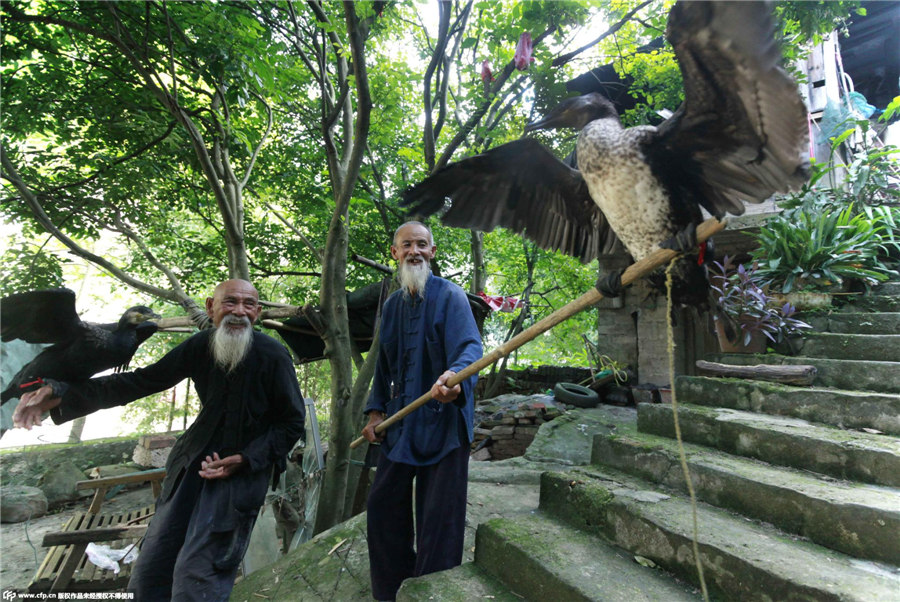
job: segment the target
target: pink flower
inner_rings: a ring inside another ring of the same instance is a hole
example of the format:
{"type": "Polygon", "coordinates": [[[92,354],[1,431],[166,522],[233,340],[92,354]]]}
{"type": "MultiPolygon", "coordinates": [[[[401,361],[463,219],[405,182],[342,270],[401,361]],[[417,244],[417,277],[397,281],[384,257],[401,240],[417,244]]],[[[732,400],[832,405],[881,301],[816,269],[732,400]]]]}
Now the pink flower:
{"type": "Polygon", "coordinates": [[[531,35],[527,32],[521,33],[521,35],[517,44],[514,59],[516,68],[521,71],[527,70],[529,64],[535,60],[532,55],[533,51],[531,35]]]}
{"type": "Polygon", "coordinates": [[[489,60],[483,60],[481,68],[481,78],[484,83],[487,83],[495,79],[492,73],[489,60]]]}

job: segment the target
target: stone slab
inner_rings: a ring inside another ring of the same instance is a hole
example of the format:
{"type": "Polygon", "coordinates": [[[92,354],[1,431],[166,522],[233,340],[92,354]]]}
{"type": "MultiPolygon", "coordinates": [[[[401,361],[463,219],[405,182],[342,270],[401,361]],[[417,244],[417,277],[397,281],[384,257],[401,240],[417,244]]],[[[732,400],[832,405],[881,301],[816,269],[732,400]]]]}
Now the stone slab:
{"type": "Polygon", "coordinates": [[[813,332],[804,335],[801,353],[807,357],[818,357],[836,359],[864,360],[900,362],[900,334],[858,334],[813,332]]]}
{"type": "Polygon", "coordinates": [[[603,405],[588,409],[576,408],[550,422],[543,424],[525,454],[526,459],[533,461],[548,461],[572,465],[586,464],[590,462],[591,446],[594,434],[614,432],[618,424],[636,422],[636,412],[634,408],[626,408],[603,405]]]}
{"type": "Polygon", "coordinates": [[[476,564],[490,574],[500,579],[512,589],[530,600],[551,600],[555,602],[608,601],[646,602],[659,600],[674,601],[703,599],[695,589],[679,582],[663,571],[638,564],[629,553],[611,546],[598,537],[545,516],[531,516],[514,519],[498,519],[479,525],[476,541],[476,564]]]}
{"type": "MultiPolygon", "coordinates": [[[[784,534],[770,526],[755,523],[699,502],[696,508],[699,556],[706,584],[712,597],[730,600],[799,600],[868,602],[895,599],[900,586],[897,570],[878,563],[860,560],[784,534]]],[[[574,526],[603,535],[620,547],[648,559],[697,585],[699,581],[693,550],[694,514],[689,500],[681,496],[660,493],[649,483],[612,470],[579,467],[564,473],[545,473],[542,478],[541,509],[566,520],[574,526]]]]}
{"type": "Polygon", "coordinates": [[[504,584],[481,569],[473,562],[468,562],[456,568],[404,581],[397,595],[396,602],[438,601],[443,602],[470,602],[474,600],[491,600],[495,602],[521,602],[525,596],[514,593],[504,584]]]}
{"type": "MultiPolygon", "coordinates": [[[[900,489],[819,478],[809,472],[788,469],[733,456],[684,442],[686,460],[697,497],[710,504],[738,512],[745,516],[768,522],[785,531],[809,538],[816,543],[857,557],[900,565],[900,489]]],[[[612,437],[595,436],[593,457],[595,462],[686,493],[687,489],[680,462],[677,442],[666,438],[635,432],[612,437]]]]}
{"type": "MultiPolygon", "coordinates": [[[[678,414],[683,440],[777,465],[793,467],[839,478],[895,487],[900,486],[900,438],[850,431],[814,424],[804,420],[751,413],[725,408],[708,408],[679,403],[678,414]]],[[[638,431],[673,438],[675,433],[671,407],[651,404],[640,404],[638,408],[638,431]]]]}
{"type": "Polygon", "coordinates": [[[813,365],[817,370],[816,386],[837,388],[847,390],[869,391],[896,394],[900,393],[900,380],[897,376],[900,372],[900,362],[828,359],[799,356],[786,356],[778,354],[709,354],[706,359],[716,362],[735,365],[755,365],[761,363],[779,365],[813,365]]]}
{"type": "Polygon", "coordinates": [[[900,394],[888,394],[860,391],[852,391],[814,387],[797,387],[768,382],[727,378],[678,376],[676,380],[676,390],[679,401],[693,404],[793,417],[840,427],[857,429],[870,428],[894,435],[900,435],[900,394]]]}
{"type": "Polygon", "coordinates": [[[878,313],[841,313],[804,315],[800,317],[810,324],[815,331],[824,332],[866,334],[900,334],[900,312],[882,312],[878,313]]]}

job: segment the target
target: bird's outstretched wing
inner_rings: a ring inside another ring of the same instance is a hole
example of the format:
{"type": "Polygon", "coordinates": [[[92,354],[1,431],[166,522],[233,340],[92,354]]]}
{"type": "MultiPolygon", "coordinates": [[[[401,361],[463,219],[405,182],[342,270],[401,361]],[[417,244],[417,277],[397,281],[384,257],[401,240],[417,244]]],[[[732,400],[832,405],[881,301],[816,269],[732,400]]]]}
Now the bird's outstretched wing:
{"type": "Polygon", "coordinates": [[[9,295],[0,301],[0,339],[5,342],[15,339],[19,339],[31,343],[64,343],[78,335],[84,329],[84,324],[76,313],[75,294],[72,290],[65,288],[40,290],[9,295]]]}
{"type": "Polygon", "coordinates": [[[610,252],[617,240],[603,215],[590,197],[586,184],[578,171],[567,166],[534,140],[520,139],[497,147],[480,154],[446,166],[417,185],[404,192],[401,205],[408,207],[411,215],[427,216],[442,211],[448,198],[451,205],[441,218],[444,225],[490,231],[499,226],[508,228],[527,237],[544,249],[557,250],[587,262],[601,254],[610,252]]]}
{"type": "Polygon", "coordinates": [[[776,40],[771,5],[763,2],[720,2],[680,1],[673,8],[668,18],[667,37],[674,49],[684,79],[685,101],[675,114],[659,127],[659,143],[654,146],[652,153],[686,152],[700,167],[699,179],[709,188],[698,199],[709,212],[720,217],[726,212],[740,215],[745,211],[741,201],[759,203],[775,193],[797,188],[808,179],[808,132],[806,111],[795,82],[780,66],[782,56],[776,40]]]}

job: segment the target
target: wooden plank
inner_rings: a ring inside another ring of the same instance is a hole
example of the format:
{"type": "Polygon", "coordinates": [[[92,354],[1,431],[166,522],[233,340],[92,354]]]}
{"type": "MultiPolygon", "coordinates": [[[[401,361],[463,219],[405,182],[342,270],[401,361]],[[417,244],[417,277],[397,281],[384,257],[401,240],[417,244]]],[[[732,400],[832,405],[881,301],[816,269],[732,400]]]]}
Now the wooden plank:
{"type": "Polygon", "coordinates": [[[816,366],[806,365],[768,365],[764,364],[753,366],[742,366],[716,363],[699,360],[696,363],[697,368],[716,376],[770,381],[788,384],[809,386],[813,383],[817,374],[816,366]]]}
{"type": "Polygon", "coordinates": [[[87,543],[74,545],[69,548],[64,562],[52,584],[49,592],[55,592],[66,591],[77,566],[82,559],[87,543]]]}
{"type": "Polygon", "coordinates": [[[29,586],[29,592],[64,591],[93,592],[125,588],[130,577],[131,565],[122,565],[118,575],[112,571],[101,569],[89,561],[84,551],[90,541],[103,541],[102,535],[110,530],[117,531],[125,549],[139,542],[146,529],[147,519],[155,512],[155,504],[120,514],[92,514],[88,512],[79,513],[71,517],[58,532],[52,534],[58,538],[79,540],[79,543],[52,545],[29,586]],[[80,542],[85,536],[89,541],[80,542]]]}
{"type": "Polygon", "coordinates": [[[140,472],[130,473],[123,475],[78,481],[76,484],[76,489],[92,489],[102,487],[108,488],[115,485],[122,484],[140,483],[150,481],[151,483],[160,481],[165,477],[166,473],[165,468],[160,468],[140,472]]]}
{"type": "Polygon", "coordinates": [[[139,525],[135,526],[107,526],[72,532],[51,532],[44,535],[42,546],[47,547],[57,545],[68,545],[95,542],[102,542],[141,537],[146,531],[146,525],[139,525]]]}

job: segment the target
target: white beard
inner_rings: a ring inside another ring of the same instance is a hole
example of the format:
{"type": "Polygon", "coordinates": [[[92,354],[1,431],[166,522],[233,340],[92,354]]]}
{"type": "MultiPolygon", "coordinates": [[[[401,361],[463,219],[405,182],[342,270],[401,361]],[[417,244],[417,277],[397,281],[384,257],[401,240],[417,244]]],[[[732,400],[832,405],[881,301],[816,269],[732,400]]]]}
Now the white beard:
{"type": "Polygon", "coordinates": [[[212,334],[210,341],[210,349],[214,360],[217,366],[228,374],[241,364],[251,347],[253,334],[252,325],[249,319],[245,317],[226,316],[212,334]],[[227,324],[243,324],[244,328],[236,330],[227,328],[227,324]]]}
{"type": "Polygon", "coordinates": [[[410,264],[404,261],[399,265],[398,272],[398,277],[400,285],[404,295],[408,297],[414,295],[424,298],[425,285],[431,272],[429,261],[423,261],[417,264],[410,264]]]}

